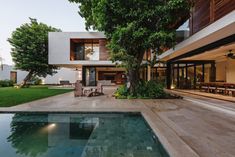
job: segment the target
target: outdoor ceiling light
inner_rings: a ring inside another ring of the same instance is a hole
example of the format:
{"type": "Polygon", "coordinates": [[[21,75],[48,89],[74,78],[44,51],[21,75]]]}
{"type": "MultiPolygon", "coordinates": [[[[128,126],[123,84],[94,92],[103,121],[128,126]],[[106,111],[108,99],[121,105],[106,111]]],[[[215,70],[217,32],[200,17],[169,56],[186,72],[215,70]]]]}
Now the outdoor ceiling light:
{"type": "Polygon", "coordinates": [[[233,50],[229,50],[227,54],[225,56],[229,57],[227,58],[235,59],[235,54],[231,51],[233,50]]]}

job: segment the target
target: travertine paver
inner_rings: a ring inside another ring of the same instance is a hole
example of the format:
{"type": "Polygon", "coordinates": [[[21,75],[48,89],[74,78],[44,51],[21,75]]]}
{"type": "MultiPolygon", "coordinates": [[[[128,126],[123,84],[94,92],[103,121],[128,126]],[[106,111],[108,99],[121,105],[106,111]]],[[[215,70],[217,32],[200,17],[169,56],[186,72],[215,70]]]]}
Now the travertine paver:
{"type": "MultiPolygon", "coordinates": [[[[49,111],[54,112],[63,111],[76,112],[80,111],[93,112],[141,112],[162,143],[169,152],[171,156],[182,157],[200,156],[203,157],[230,157],[235,156],[235,118],[233,114],[227,114],[226,112],[214,110],[208,107],[209,105],[219,107],[228,110],[231,108],[231,112],[233,112],[233,103],[225,102],[202,97],[191,97],[194,101],[175,99],[161,100],[120,100],[114,99],[111,95],[115,88],[105,88],[105,96],[88,98],[84,97],[80,98],[74,98],[72,93],[68,93],[61,95],[32,102],[9,108],[0,108],[0,111],[49,111]],[[205,106],[200,106],[196,104],[195,100],[199,100],[201,104],[205,102],[205,106]]],[[[184,95],[185,97],[190,98],[190,95],[184,95]]]]}

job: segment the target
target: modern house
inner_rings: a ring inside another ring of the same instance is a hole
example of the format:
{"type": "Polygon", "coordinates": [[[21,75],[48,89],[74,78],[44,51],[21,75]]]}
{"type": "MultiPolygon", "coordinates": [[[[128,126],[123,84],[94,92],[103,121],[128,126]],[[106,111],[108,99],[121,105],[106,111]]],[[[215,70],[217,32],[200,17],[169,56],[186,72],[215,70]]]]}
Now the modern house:
{"type": "MultiPolygon", "coordinates": [[[[70,68],[78,72],[76,80],[81,80],[84,86],[95,86],[98,82],[102,82],[102,84],[110,85],[123,84],[126,80],[125,69],[119,67],[114,63],[110,59],[109,53],[107,47],[107,41],[105,35],[101,32],[50,32],[49,35],[49,63],[57,66],[62,67],[70,68]]],[[[148,66],[143,67],[140,72],[140,78],[144,80],[157,79],[165,79],[165,68],[161,66],[156,66],[152,68],[148,66]]],[[[182,30],[177,31],[177,40],[181,41],[185,39],[186,36],[188,36],[188,31],[182,30]]],[[[154,55],[149,51],[145,53],[143,60],[143,64],[147,60],[151,59],[154,55]]]]}
{"type": "MultiPolygon", "coordinates": [[[[165,79],[168,88],[194,89],[197,88],[198,83],[205,82],[220,82],[235,83],[235,9],[235,0],[229,0],[223,1],[219,0],[196,0],[196,3],[192,11],[192,16],[188,21],[189,29],[188,31],[182,30],[177,32],[177,45],[173,48],[169,49],[158,57],[159,63],[151,68],[148,66],[142,68],[140,72],[140,78],[144,80],[156,79],[161,80],[165,79]]],[[[105,35],[101,32],[53,32],[49,34],[49,64],[70,68],[77,71],[79,77],[75,78],[77,80],[81,80],[85,86],[93,86],[100,82],[107,84],[120,84],[124,83],[126,79],[125,70],[122,68],[118,68],[114,63],[109,60],[109,54],[106,45],[107,41],[105,35]]],[[[147,60],[153,57],[151,51],[145,53],[143,61],[147,60]]]]}
{"type": "Polygon", "coordinates": [[[106,38],[103,33],[99,32],[50,32],[49,35],[49,64],[57,65],[57,66],[70,68],[77,71],[78,75],[77,80],[81,80],[85,86],[95,86],[99,82],[109,85],[114,84],[123,84],[126,78],[125,71],[123,68],[118,68],[113,62],[109,60],[109,55],[108,50],[106,47],[106,38]]]}
{"type": "Polygon", "coordinates": [[[185,40],[177,44],[175,47],[168,50],[158,57],[160,61],[166,62],[167,72],[167,88],[195,89],[199,83],[204,82],[212,83],[211,82],[235,83],[235,0],[197,0],[192,12],[192,16],[189,20],[189,26],[190,36],[185,40]]]}

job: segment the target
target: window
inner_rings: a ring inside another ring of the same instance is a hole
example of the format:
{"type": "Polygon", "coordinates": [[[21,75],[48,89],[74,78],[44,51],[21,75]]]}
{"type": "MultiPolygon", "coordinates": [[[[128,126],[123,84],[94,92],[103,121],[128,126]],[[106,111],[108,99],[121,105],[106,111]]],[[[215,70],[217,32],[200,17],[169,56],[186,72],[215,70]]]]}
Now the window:
{"type": "Polygon", "coordinates": [[[71,41],[71,45],[70,60],[99,60],[99,40],[87,39],[80,40],[78,39],[72,39],[71,41]]]}

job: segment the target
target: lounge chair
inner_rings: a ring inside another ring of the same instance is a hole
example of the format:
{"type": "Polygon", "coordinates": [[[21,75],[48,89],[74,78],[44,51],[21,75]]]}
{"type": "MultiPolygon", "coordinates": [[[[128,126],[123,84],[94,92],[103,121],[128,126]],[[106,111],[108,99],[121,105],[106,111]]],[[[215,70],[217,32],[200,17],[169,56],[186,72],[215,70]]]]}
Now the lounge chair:
{"type": "Polygon", "coordinates": [[[76,97],[83,96],[83,90],[82,85],[80,81],[76,81],[75,85],[74,96],[76,97]]]}
{"type": "Polygon", "coordinates": [[[86,94],[87,97],[95,96],[104,95],[103,90],[103,85],[99,83],[98,82],[97,87],[93,88],[90,88],[92,89],[88,92],[86,94]]]}
{"type": "Polygon", "coordinates": [[[61,85],[65,87],[71,87],[73,85],[69,82],[71,81],[65,80],[61,80],[60,82],[60,86],[61,85]]]}

